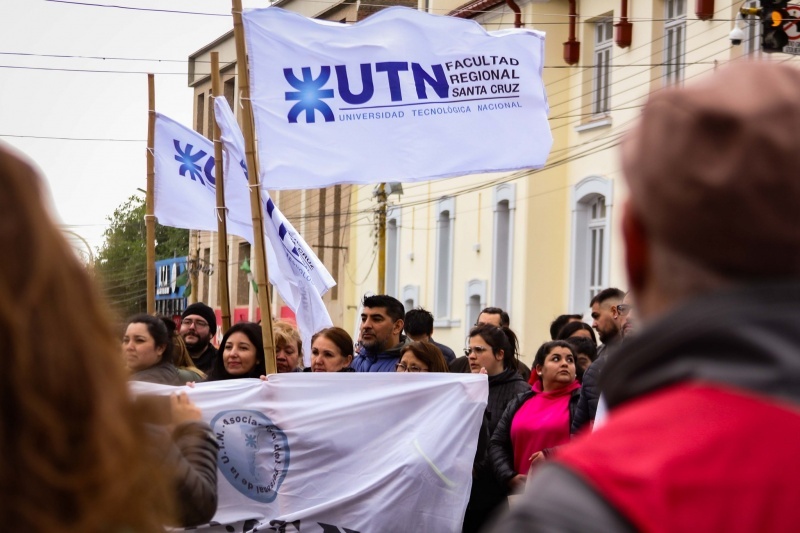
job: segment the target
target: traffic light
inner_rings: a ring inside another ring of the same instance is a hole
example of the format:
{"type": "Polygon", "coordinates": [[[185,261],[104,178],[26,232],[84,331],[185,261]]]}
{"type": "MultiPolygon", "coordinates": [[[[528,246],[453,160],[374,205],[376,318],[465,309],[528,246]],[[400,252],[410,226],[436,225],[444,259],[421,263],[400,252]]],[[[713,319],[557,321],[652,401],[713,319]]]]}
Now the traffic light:
{"type": "Polygon", "coordinates": [[[787,8],[788,0],[762,0],[762,11],[761,15],[762,27],[762,50],[765,52],[782,52],[784,47],[788,44],[789,39],[783,26],[788,23],[789,15],[787,8]]]}

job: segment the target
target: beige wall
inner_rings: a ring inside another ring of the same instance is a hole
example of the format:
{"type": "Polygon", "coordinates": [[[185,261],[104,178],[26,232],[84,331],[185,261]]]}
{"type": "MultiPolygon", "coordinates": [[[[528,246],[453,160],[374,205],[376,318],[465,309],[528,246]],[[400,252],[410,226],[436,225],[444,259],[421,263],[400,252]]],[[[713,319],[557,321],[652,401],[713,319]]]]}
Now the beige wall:
{"type": "MultiPolygon", "coordinates": [[[[520,2],[525,26],[547,32],[544,80],[550,104],[550,124],[555,144],[545,168],[537,171],[461,177],[438,181],[404,184],[403,196],[391,195],[388,202],[399,210],[398,298],[402,299],[404,286],[419,286],[418,304],[433,312],[436,274],[437,204],[443,196],[455,198],[452,287],[449,317],[437,321],[436,338],[459,352],[468,329],[466,286],[472,279],[486,282],[486,305],[493,305],[494,188],[500,181],[515,185],[513,220],[512,293],[509,311],[513,329],[518,333],[524,358],[529,363],[540,343],[548,338],[549,322],[560,313],[588,311],[588,298],[575,292],[575,271],[584,267],[574,246],[576,186],[595,180],[608,188],[608,220],[606,285],[627,289],[623,265],[623,249],[618,224],[627,192],[620,170],[618,146],[621,136],[633,126],[649,93],[663,89],[664,0],[629,1],[629,17],[633,22],[633,43],[629,48],[612,47],[610,112],[602,116],[591,115],[594,68],[594,21],[607,16],[619,21],[619,0],[580,0],[577,37],[581,42],[580,64],[569,67],[563,62],[563,44],[568,38],[568,0],[520,2]]],[[[335,323],[356,332],[358,304],[364,294],[378,289],[374,185],[343,187],[340,236],[339,299],[334,303],[325,297],[335,323]]],[[[742,47],[732,48],[727,37],[739,3],[718,2],[714,21],[696,21],[693,2],[687,1],[685,83],[690,83],[733,60],[742,60],[742,47]]],[[[279,205],[311,245],[332,245],[333,195],[330,188],[321,207],[319,191],[285,191],[277,195],[279,205]],[[326,228],[320,233],[320,220],[326,228]]],[[[351,5],[292,0],[279,5],[309,15],[350,22],[367,14],[351,5]]],[[[513,27],[513,13],[504,5],[474,18],[489,30],[513,27]]],[[[441,14],[464,5],[458,0],[429,0],[428,11],[441,14]]],[[[221,52],[223,63],[232,61],[230,38],[213,44],[221,52]]],[[[199,91],[208,90],[201,76],[190,78],[199,91]]],[[[333,253],[328,247],[318,249],[328,266],[333,253]]],[[[783,62],[790,57],[778,53],[766,59],[783,62]]],[[[531,140],[519,139],[519,150],[525,150],[531,140]]],[[[204,61],[209,50],[200,50],[195,57],[204,61]]],[[[424,0],[414,3],[424,8],[424,0]]],[[[199,66],[189,72],[202,72],[199,66]]]]}

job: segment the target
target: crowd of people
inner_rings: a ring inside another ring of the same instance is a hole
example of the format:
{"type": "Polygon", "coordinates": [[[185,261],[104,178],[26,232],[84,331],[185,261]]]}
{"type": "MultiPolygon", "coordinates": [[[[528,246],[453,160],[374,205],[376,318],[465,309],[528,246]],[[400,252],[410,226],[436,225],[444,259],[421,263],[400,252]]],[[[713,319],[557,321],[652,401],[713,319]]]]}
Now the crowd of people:
{"type": "MultiPolygon", "coordinates": [[[[303,347],[299,331],[288,322],[276,321],[273,327],[278,372],[442,372],[486,374],[489,383],[486,409],[481,430],[474,444],[478,450],[473,467],[473,484],[462,530],[479,531],[494,514],[506,507],[509,494],[523,491],[528,472],[585,426],[591,427],[597,404],[596,376],[590,388],[580,386],[583,380],[600,372],[597,368],[622,340],[623,331],[634,332],[632,305],[623,303],[624,293],[617,288],[602,290],[591,302],[593,325],[583,322],[581,315],[560,315],[550,325],[553,338],[540,346],[530,369],[519,361],[519,344],[506,311],[495,307],[484,308],[468,335],[463,357],[457,359],[453,350],[432,340],[434,316],[422,307],[405,311],[401,302],[388,295],[365,296],[358,338],[354,340],[344,329],[333,327],[319,331],[311,338],[311,367],[303,368],[303,347]],[[594,333],[595,329],[603,343],[597,348],[594,333]]],[[[180,372],[204,373],[207,381],[266,377],[261,325],[251,322],[236,323],[225,332],[217,350],[212,343],[217,327],[215,312],[203,302],[188,305],[171,339],[162,319],[145,315],[131,317],[122,342],[132,379],[179,386],[185,382],[180,372]],[[189,363],[181,365],[171,352],[182,341],[189,355],[189,363]]]]}
{"type": "MultiPolygon", "coordinates": [[[[433,340],[433,317],[423,309],[405,310],[400,302],[387,295],[366,296],[357,340],[336,326],[315,333],[310,345],[311,367],[303,369],[301,337],[291,323],[274,323],[276,359],[279,372],[440,372],[486,374],[488,383],[487,406],[475,447],[472,488],[462,530],[470,531],[794,531],[800,464],[790,459],[800,431],[800,184],[788,171],[800,150],[800,71],[787,66],[752,62],[729,67],[691,88],[666,90],[653,96],[623,147],[623,171],[631,192],[621,220],[630,293],[607,287],[590,300],[591,326],[578,315],[559,315],[529,368],[519,360],[519,347],[507,311],[486,307],[469,332],[463,357],[433,340]],[[508,495],[523,493],[509,508],[508,495]]],[[[147,396],[132,397],[125,380],[172,384],[263,377],[265,364],[261,326],[242,322],[225,331],[218,349],[212,343],[218,325],[213,310],[201,302],[186,307],[178,326],[169,320],[140,314],[127,320],[122,337],[115,332],[106,306],[45,209],[37,172],[18,155],[0,146],[0,245],[16,257],[0,262],[0,329],[6,363],[0,377],[2,515],[8,531],[162,531],[165,526],[193,526],[210,521],[216,510],[217,440],[185,393],[170,396],[168,424],[163,422],[147,396]]]]}

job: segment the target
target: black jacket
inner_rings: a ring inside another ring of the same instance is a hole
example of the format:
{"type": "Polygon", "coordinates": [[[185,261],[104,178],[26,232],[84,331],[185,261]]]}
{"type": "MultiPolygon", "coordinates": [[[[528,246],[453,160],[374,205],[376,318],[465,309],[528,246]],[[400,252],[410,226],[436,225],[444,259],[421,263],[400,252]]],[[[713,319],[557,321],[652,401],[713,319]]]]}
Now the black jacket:
{"type": "Polygon", "coordinates": [[[494,376],[488,376],[489,390],[488,403],[486,408],[489,433],[490,437],[494,432],[496,427],[508,403],[521,393],[530,391],[531,387],[520,375],[517,371],[511,368],[507,368],[500,373],[494,376]]]}
{"type": "Polygon", "coordinates": [[[207,375],[211,373],[213,366],[218,354],[216,349],[209,341],[209,343],[205,350],[200,354],[196,356],[190,353],[190,355],[196,367],[202,371],[207,375]]]}
{"type": "Polygon", "coordinates": [[[519,374],[516,370],[508,368],[499,374],[488,377],[489,387],[488,404],[485,413],[479,441],[479,452],[476,456],[473,467],[473,482],[463,525],[463,532],[478,532],[485,522],[499,506],[503,505],[507,496],[507,489],[497,482],[487,456],[484,450],[484,443],[494,430],[507,404],[519,394],[530,390],[530,386],[519,374]]]}
{"type": "Polygon", "coordinates": [[[594,420],[596,413],[600,394],[599,379],[608,358],[608,351],[604,349],[604,353],[595,360],[588,368],[583,375],[580,396],[572,422],[571,433],[575,434],[589,422],[594,420]]]}
{"type": "MultiPolygon", "coordinates": [[[[514,469],[514,462],[513,447],[511,441],[511,425],[514,417],[519,409],[529,400],[539,393],[532,390],[515,397],[507,406],[490,440],[488,451],[489,461],[493,468],[495,475],[500,483],[506,485],[511,478],[518,474],[514,469]]],[[[572,425],[581,390],[576,388],[571,394],[568,406],[570,425],[572,425]]],[[[549,455],[548,450],[544,450],[545,455],[549,455]]]]}

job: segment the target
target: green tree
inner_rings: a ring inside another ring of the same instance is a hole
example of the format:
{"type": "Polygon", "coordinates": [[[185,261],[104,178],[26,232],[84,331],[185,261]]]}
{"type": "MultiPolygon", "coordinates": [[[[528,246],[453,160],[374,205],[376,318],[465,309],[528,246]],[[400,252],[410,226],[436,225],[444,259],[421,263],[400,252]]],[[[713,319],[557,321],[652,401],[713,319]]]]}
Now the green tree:
{"type": "MultiPolygon", "coordinates": [[[[107,218],[110,224],[104,233],[105,242],[98,251],[95,271],[105,294],[110,304],[120,317],[126,317],[136,313],[146,312],[147,291],[146,284],[146,248],[145,205],[144,199],[138,196],[131,196],[107,218]]],[[[189,231],[156,224],[156,260],[187,255],[189,248],[189,231]]]]}

